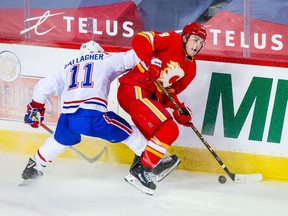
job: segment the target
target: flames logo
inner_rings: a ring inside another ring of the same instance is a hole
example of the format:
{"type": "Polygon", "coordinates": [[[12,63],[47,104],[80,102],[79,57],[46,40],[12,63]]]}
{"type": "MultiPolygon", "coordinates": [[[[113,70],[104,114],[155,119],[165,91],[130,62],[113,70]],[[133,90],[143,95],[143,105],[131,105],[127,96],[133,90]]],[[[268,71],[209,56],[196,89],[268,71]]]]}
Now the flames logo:
{"type": "Polygon", "coordinates": [[[165,88],[170,86],[175,82],[184,76],[184,72],[182,68],[180,66],[178,62],[170,61],[171,62],[167,63],[167,67],[162,70],[160,75],[159,80],[165,88]]]}

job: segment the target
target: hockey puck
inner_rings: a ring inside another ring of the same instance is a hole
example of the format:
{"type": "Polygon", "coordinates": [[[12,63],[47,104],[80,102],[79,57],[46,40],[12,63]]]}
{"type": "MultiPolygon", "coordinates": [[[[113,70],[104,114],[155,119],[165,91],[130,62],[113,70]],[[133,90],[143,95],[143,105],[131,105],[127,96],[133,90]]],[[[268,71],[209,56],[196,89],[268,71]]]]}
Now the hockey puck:
{"type": "Polygon", "coordinates": [[[218,179],[219,183],[224,184],[225,184],[227,180],[225,176],[222,175],[218,177],[218,179]]]}

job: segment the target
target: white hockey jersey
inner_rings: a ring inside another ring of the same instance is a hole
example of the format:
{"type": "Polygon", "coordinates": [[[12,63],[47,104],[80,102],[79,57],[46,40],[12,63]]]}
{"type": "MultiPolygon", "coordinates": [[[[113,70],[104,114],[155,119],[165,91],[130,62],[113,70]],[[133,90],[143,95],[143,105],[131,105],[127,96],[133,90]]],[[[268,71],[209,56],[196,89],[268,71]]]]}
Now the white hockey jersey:
{"type": "Polygon", "coordinates": [[[133,50],[130,50],[126,52],[114,53],[110,54],[106,53],[96,53],[79,56],[73,59],[66,64],[60,72],[52,76],[41,79],[36,85],[33,92],[33,100],[44,104],[48,96],[61,96],[61,107],[62,105],[61,113],[74,113],[80,108],[92,110],[97,110],[103,112],[107,112],[107,104],[110,87],[111,82],[118,76],[126,72],[127,70],[132,68],[140,61],[133,50]]]}

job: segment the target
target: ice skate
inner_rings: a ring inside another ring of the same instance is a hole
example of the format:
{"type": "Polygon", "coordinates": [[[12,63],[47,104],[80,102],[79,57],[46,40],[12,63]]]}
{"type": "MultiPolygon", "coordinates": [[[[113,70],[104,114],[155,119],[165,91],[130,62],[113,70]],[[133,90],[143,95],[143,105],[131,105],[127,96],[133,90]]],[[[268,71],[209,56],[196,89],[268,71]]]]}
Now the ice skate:
{"type": "Polygon", "coordinates": [[[131,184],[138,189],[143,192],[149,195],[153,195],[156,188],[156,186],[153,182],[150,176],[151,171],[142,164],[138,156],[136,156],[132,165],[130,169],[130,174],[128,174],[125,178],[126,181],[131,184]]]}
{"type": "Polygon", "coordinates": [[[176,155],[171,155],[173,156],[168,156],[162,159],[157,165],[157,166],[152,169],[152,173],[155,175],[158,182],[162,181],[162,180],[170,174],[173,170],[177,168],[181,161],[176,155]]]}
{"type": "Polygon", "coordinates": [[[36,166],[36,162],[32,159],[30,157],[28,163],[21,176],[22,178],[18,185],[21,186],[29,184],[31,181],[43,175],[43,173],[34,168],[36,166]]]}

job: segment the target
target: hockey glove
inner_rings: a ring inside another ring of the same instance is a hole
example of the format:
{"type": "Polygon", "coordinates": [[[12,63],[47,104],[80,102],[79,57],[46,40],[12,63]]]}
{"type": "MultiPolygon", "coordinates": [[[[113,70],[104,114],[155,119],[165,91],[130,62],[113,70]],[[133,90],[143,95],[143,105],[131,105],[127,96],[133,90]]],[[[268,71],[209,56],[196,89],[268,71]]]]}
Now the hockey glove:
{"type": "Polygon", "coordinates": [[[173,113],[173,115],[175,119],[178,123],[187,127],[190,127],[191,125],[192,116],[192,112],[191,109],[185,106],[183,102],[180,106],[180,107],[182,111],[182,113],[179,113],[179,111],[175,109],[173,113]]]}
{"type": "Polygon", "coordinates": [[[28,124],[32,127],[34,128],[38,128],[39,127],[41,122],[44,120],[44,116],[45,112],[44,104],[39,103],[33,100],[27,106],[27,112],[24,117],[24,123],[28,124]]]}
{"type": "Polygon", "coordinates": [[[161,70],[162,65],[162,61],[160,59],[156,58],[152,58],[150,66],[149,66],[147,71],[149,75],[147,79],[148,82],[152,82],[154,83],[159,77],[161,70]]]}

